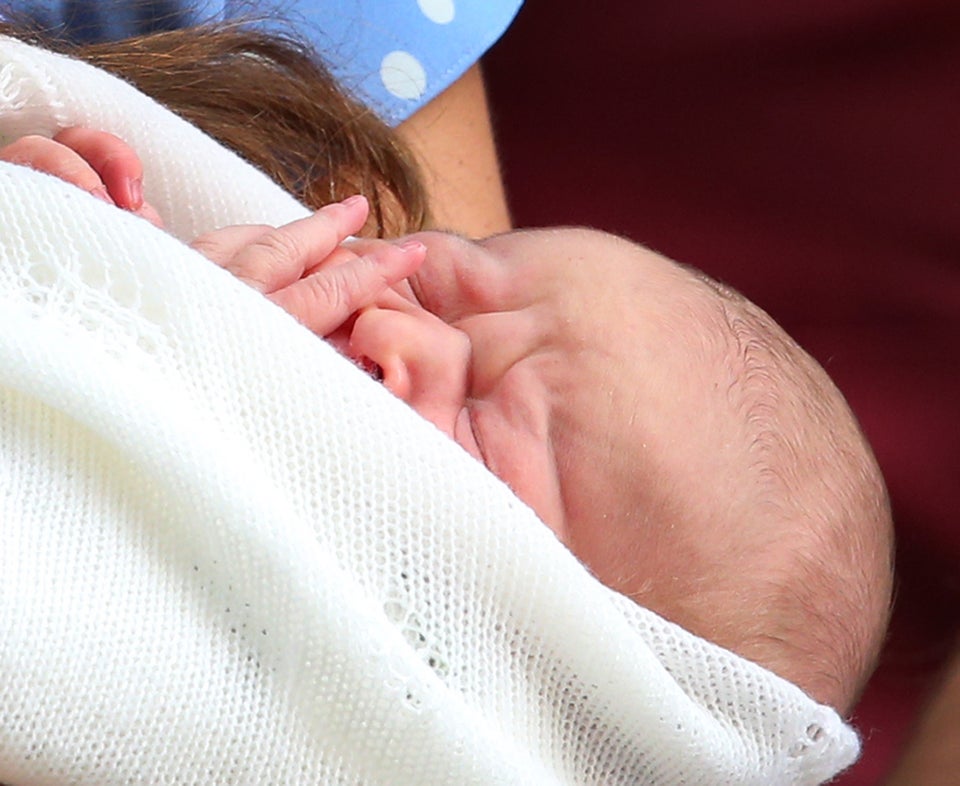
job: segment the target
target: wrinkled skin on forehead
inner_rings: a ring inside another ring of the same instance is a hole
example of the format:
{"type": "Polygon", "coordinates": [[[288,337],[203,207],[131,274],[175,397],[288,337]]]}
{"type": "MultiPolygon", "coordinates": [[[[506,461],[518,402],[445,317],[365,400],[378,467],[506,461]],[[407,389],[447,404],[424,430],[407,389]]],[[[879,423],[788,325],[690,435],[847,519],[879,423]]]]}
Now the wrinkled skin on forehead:
{"type": "MultiPolygon", "coordinates": [[[[632,596],[650,593],[660,555],[672,565],[688,539],[671,537],[680,516],[693,520],[698,510],[684,511],[672,498],[705,495],[708,479],[731,473],[730,446],[738,442],[739,420],[708,400],[733,383],[733,372],[706,359],[725,350],[726,328],[718,323],[718,338],[704,330],[704,313],[718,320],[717,292],[693,274],[628,241],[588,230],[559,229],[507,233],[476,243],[448,234],[422,233],[413,237],[427,247],[426,261],[400,297],[392,293],[356,319],[349,352],[373,359],[383,370],[385,384],[501,477],[605,583],[632,596]]],[[[670,595],[679,589],[677,577],[671,577],[670,595]]]]}
{"type": "Polygon", "coordinates": [[[345,351],[378,364],[386,385],[509,484],[600,581],[695,633],[765,665],[836,708],[848,706],[881,638],[889,594],[889,513],[877,467],[844,400],[823,371],[762,310],[708,278],[620,238],[585,229],[515,231],[476,242],[438,232],[411,236],[427,249],[421,268],[357,317],[345,351]]]}

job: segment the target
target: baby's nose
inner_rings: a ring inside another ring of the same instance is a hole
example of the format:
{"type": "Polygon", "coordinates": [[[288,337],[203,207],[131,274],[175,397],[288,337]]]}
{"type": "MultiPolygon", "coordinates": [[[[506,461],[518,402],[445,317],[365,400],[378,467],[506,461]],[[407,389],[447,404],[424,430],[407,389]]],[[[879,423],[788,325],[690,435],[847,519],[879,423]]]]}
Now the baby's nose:
{"type": "Polygon", "coordinates": [[[456,419],[467,395],[470,343],[466,334],[448,325],[427,311],[403,312],[385,308],[371,308],[362,312],[355,322],[350,338],[349,353],[354,358],[367,358],[380,367],[383,382],[392,393],[406,402],[425,418],[453,438],[456,419]]]}

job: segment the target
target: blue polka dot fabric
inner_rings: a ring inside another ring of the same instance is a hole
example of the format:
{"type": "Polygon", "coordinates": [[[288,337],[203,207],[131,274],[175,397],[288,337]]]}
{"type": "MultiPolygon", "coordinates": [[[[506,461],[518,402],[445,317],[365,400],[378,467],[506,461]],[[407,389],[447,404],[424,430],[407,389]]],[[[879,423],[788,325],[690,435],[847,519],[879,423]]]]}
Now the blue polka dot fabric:
{"type": "Polygon", "coordinates": [[[387,122],[396,126],[454,82],[504,33],[522,4],[522,0],[281,0],[269,3],[246,0],[14,0],[6,5],[56,34],[86,43],[114,40],[145,33],[180,28],[206,21],[258,17],[258,25],[291,28],[314,45],[342,84],[367,103],[387,122]]]}
{"type": "Polygon", "coordinates": [[[523,0],[300,0],[294,4],[307,28],[315,31],[311,38],[341,82],[357,92],[388,122],[397,124],[435,97],[466,71],[504,32],[521,6],[523,0]]]}

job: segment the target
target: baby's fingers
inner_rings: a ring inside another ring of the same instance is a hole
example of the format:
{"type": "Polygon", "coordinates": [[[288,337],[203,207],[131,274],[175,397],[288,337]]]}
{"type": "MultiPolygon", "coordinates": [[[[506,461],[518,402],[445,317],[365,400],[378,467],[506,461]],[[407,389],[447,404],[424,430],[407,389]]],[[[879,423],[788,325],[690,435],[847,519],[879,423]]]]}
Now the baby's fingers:
{"type": "Polygon", "coordinates": [[[371,304],[390,286],[414,273],[423,261],[426,251],[424,244],[414,241],[408,241],[398,245],[382,243],[368,253],[322,269],[268,296],[312,331],[324,336],[333,332],[357,311],[371,304]]]}
{"type": "Polygon", "coordinates": [[[369,210],[368,202],[361,196],[355,196],[342,202],[328,205],[306,218],[298,220],[279,228],[261,232],[229,259],[221,260],[220,264],[239,278],[262,293],[271,293],[294,283],[308,270],[321,266],[325,260],[337,251],[340,243],[363,226],[369,210]]]}

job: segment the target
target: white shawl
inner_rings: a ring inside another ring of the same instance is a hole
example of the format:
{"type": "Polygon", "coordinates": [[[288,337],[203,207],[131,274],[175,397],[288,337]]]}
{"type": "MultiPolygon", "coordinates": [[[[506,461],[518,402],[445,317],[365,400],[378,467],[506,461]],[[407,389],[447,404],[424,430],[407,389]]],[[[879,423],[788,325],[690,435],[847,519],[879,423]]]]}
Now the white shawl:
{"type": "Polygon", "coordinates": [[[305,210],[259,173],[128,86],[83,64],[0,38],[0,132],[6,138],[79,124],[108,130],[129,141],[145,160],[147,196],[169,223],[170,235],[43,174],[0,164],[0,782],[8,784],[451,784],[817,784],[855,760],[859,740],[831,709],[818,705],[788,682],[657,617],[597,583],[507,488],[453,443],[285,314],[180,243],[206,230],[237,222],[284,223],[305,210]]]}

